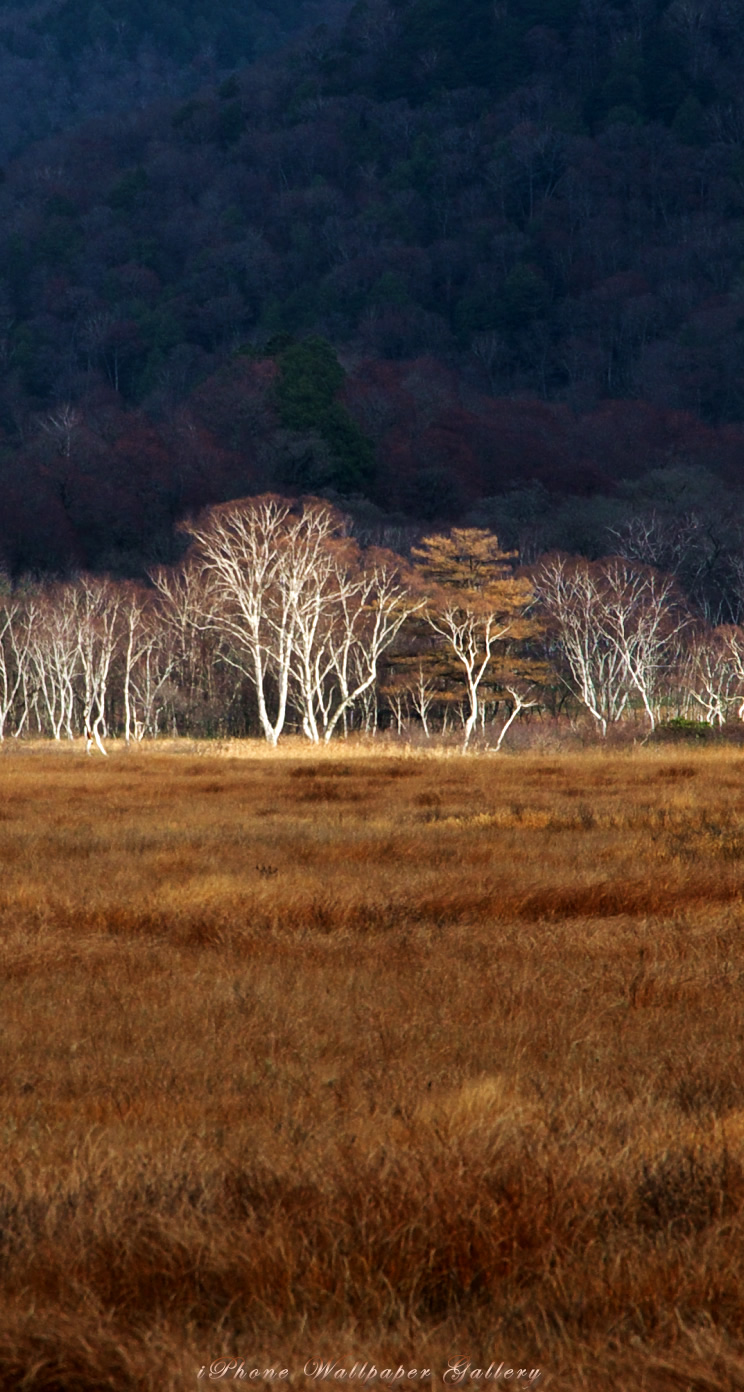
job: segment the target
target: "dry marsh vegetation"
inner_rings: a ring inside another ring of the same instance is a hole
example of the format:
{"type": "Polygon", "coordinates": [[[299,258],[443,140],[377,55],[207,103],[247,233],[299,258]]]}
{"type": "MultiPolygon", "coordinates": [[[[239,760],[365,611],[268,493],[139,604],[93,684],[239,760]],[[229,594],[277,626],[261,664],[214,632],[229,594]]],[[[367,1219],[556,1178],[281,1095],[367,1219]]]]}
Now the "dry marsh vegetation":
{"type": "Polygon", "coordinates": [[[453,1357],[543,1369],[542,1384],[564,1389],[744,1389],[744,756],[724,750],[450,757],[228,746],[114,753],[107,762],[73,752],[17,748],[0,757],[0,984],[3,1034],[0,1091],[0,1387],[47,1392],[191,1387],[210,1358],[245,1357],[249,1366],[287,1366],[296,1386],[310,1357],[431,1369],[436,1384],[453,1357]]]}

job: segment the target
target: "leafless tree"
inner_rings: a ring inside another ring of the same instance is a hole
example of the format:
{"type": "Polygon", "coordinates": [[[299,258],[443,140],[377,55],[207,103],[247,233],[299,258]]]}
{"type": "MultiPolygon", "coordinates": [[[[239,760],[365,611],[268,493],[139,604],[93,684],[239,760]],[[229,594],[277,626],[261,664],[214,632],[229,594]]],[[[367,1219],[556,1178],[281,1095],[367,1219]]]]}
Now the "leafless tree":
{"type": "Polygon", "coordinates": [[[194,563],[201,566],[208,585],[207,600],[211,621],[225,637],[224,659],[251,678],[257,697],[259,720],[266,741],[275,746],[285,725],[290,704],[296,705],[307,738],[329,740],[356,702],[376,683],[380,657],[393,640],[407,616],[420,601],[409,601],[398,558],[379,552],[363,554],[345,534],[345,518],[329,504],[310,499],[298,506],[270,496],[213,509],[186,529],[194,539],[194,563]]]}
{"type": "Polygon", "coordinates": [[[595,563],[582,560],[569,560],[561,556],[548,559],[537,568],[535,579],[536,592],[555,629],[576,693],[606,736],[609,725],[620,720],[633,696],[640,698],[652,731],[656,723],[655,703],[663,671],[668,664],[672,642],[690,620],[678,601],[673,578],[618,557],[595,563]]]}
{"type": "Polygon", "coordinates": [[[421,662],[416,671],[409,676],[405,689],[409,695],[414,710],[419,717],[426,738],[430,738],[429,714],[437,696],[437,688],[436,683],[431,675],[425,671],[421,662]]]}
{"type": "Polygon", "coordinates": [[[301,577],[297,572],[296,554],[292,546],[283,552],[279,581],[290,600],[287,617],[292,630],[292,651],[289,664],[290,689],[301,718],[304,734],[313,742],[318,742],[327,725],[330,708],[329,676],[332,670],[337,610],[343,596],[356,588],[349,574],[358,550],[353,542],[341,536],[344,527],[343,518],[326,504],[311,504],[305,519],[313,532],[314,547],[301,577]]]}
{"type": "Polygon", "coordinates": [[[19,692],[22,688],[26,658],[25,627],[23,623],[21,601],[13,592],[8,577],[0,574],[0,742],[4,741],[7,722],[14,712],[19,692]]]}
{"type": "Polygon", "coordinates": [[[519,715],[526,709],[534,709],[540,705],[538,689],[534,683],[521,683],[507,680],[504,684],[504,690],[510,702],[510,711],[499,733],[495,748],[499,752],[510,728],[519,715]]]}
{"type": "Polygon", "coordinates": [[[325,741],[329,741],[355,704],[373,690],[377,682],[381,658],[394,641],[404,623],[424,603],[420,598],[412,596],[398,557],[381,551],[367,554],[345,574],[338,590],[329,642],[330,670],[322,703],[322,721],[325,741]]]}
{"type": "Polygon", "coordinates": [[[66,458],[70,458],[72,451],[72,445],[75,433],[81,426],[83,418],[80,412],[69,403],[64,403],[55,410],[42,417],[39,422],[43,431],[54,439],[59,453],[66,458]]]}
{"type": "Polygon", "coordinates": [[[113,660],[122,636],[119,620],[123,595],[121,588],[108,579],[84,575],[77,583],[67,589],[75,632],[82,683],[82,720],[89,753],[94,742],[101,753],[107,755],[102,739],[108,734],[106,718],[108,692],[113,660]]]}
{"type": "Polygon", "coordinates": [[[677,675],[677,683],[682,694],[701,712],[709,724],[724,724],[732,707],[739,705],[744,698],[744,673],[739,655],[744,656],[742,631],[731,626],[710,627],[701,625],[689,637],[680,654],[677,675]]]}
{"type": "Polygon", "coordinates": [[[737,715],[739,719],[744,720],[744,627],[732,625],[726,625],[719,630],[720,638],[725,647],[727,656],[736,677],[736,699],[738,703],[737,715]]]}
{"type": "Polygon", "coordinates": [[[194,538],[194,559],[202,566],[209,585],[209,601],[212,620],[226,638],[225,660],[251,679],[256,693],[259,720],[265,740],[275,747],[286,722],[293,662],[297,654],[297,612],[304,609],[314,584],[313,575],[326,543],[338,530],[334,509],[317,505],[296,509],[283,499],[268,496],[215,507],[183,528],[194,538]]]}
{"type": "Polygon", "coordinates": [[[635,690],[642,701],[652,732],[656,723],[655,699],[663,671],[668,666],[671,644],[690,621],[679,602],[673,578],[660,574],[653,569],[637,567],[619,557],[603,563],[603,583],[601,611],[603,628],[616,648],[626,670],[630,689],[635,690]]]}
{"type": "Polygon", "coordinates": [[[121,585],[120,622],[122,632],[121,649],[121,678],[124,712],[124,734],[126,745],[130,744],[133,736],[139,743],[145,735],[156,735],[158,728],[159,716],[165,705],[175,658],[174,649],[157,594],[137,584],[128,582],[121,585]]]}
{"type": "Polygon", "coordinates": [[[635,515],[620,525],[606,528],[614,549],[618,555],[626,559],[662,569],[676,574],[700,529],[700,520],[695,513],[688,513],[682,516],[664,517],[655,508],[646,513],[635,515]]]}
{"type": "Polygon", "coordinates": [[[730,598],[726,592],[733,587],[724,585],[724,596],[721,595],[721,568],[731,570],[731,561],[726,562],[723,538],[711,518],[694,509],[680,515],[666,516],[653,508],[647,512],[632,517],[619,526],[607,528],[614,552],[622,558],[676,577],[691,600],[709,622],[715,623],[722,610],[731,609],[730,598]]]}
{"type": "Polygon", "coordinates": [[[385,701],[395,721],[397,735],[402,736],[406,728],[406,723],[410,713],[409,696],[407,691],[400,686],[392,686],[384,690],[385,701]]]}
{"type": "MultiPolygon", "coordinates": [[[[189,715],[193,716],[201,697],[213,698],[215,671],[222,657],[222,640],[220,631],[213,620],[214,595],[209,576],[200,558],[194,554],[173,567],[159,567],[149,573],[157,595],[157,606],[148,611],[147,625],[153,634],[153,643],[146,651],[147,657],[143,667],[136,669],[140,697],[148,714],[144,717],[148,734],[156,734],[160,712],[167,704],[167,693],[175,688],[180,691],[189,715]]],[[[171,712],[176,733],[175,711],[171,712]]]]}
{"type": "Polygon", "coordinates": [[[79,652],[75,608],[74,583],[52,585],[27,600],[26,608],[29,633],[28,653],[35,687],[33,702],[39,721],[45,723],[53,738],[59,741],[64,731],[68,739],[74,739],[75,680],[79,673],[79,652]]]}

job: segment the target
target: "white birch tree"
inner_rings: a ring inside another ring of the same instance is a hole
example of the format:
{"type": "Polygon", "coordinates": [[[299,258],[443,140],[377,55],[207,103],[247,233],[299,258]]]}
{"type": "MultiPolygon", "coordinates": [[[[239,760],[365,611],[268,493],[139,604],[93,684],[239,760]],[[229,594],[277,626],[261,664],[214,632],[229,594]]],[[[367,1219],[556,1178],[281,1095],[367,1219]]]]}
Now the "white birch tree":
{"type": "Polygon", "coordinates": [[[7,722],[15,714],[19,692],[23,687],[27,657],[26,628],[23,621],[22,604],[18,596],[14,594],[8,577],[0,574],[0,742],[4,741],[7,722]]]}
{"type": "Polygon", "coordinates": [[[349,566],[345,575],[340,576],[333,623],[329,640],[330,666],[327,697],[322,708],[324,739],[328,741],[356,704],[374,690],[379,676],[380,661],[411,614],[423,607],[423,600],[412,594],[399,558],[388,552],[376,551],[359,558],[357,566],[349,566]]]}
{"type": "Polygon", "coordinates": [[[121,607],[124,725],[125,743],[129,745],[133,736],[138,743],[147,735],[153,737],[158,733],[159,718],[164,709],[176,657],[159,601],[159,596],[141,586],[130,583],[123,586],[121,607]]]}
{"type": "Polygon", "coordinates": [[[202,517],[183,526],[194,542],[193,558],[202,568],[209,584],[209,610],[212,621],[226,639],[224,659],[251,679],[256,697],[260,726],[266,742],[275,747],[286,723],[293,663],[297,653],[297,613],[306,607],[306,595],[313,592],[313,574],[324,542],[333,532],[332,509],[315,506],[297,509],[283,499],[267,496],[210,508],[202,517]]]}
{"type": "Polygon", "coordinates": [[[575,692],[606,737],[608,726],[620,720],[634,696],[639,698],[653,732],[657,718],[657,703],[662,677],[668,673],[678,636],[690,621],[679,603],[674,578],[618,557],[596,562],[558,556],[546,559],[535,571],[535,592],[551,622],[568,667],[575,692]]]}
{"type": "Polygon", "coordinates": [[[123,593],[121,588],[106,578],[83,575],[75,586],[67,587],[66,595],[70,603],[73,624],[75,629],[79,668],[82,679],[82,721],[89,754],[94,742],[102,755],[108,754],[102,741],[107,735],[107,700],[113,661],[123,635],[119,622],[123,593]]]}
{"type": "Polygon", "coordinates": [[[61,741],[63,732],[69,740],[74,739],[75,680],[79,673],[79,653],[75,615],[74,583],[51,585],[29,599],[26,606],[29,634],[28,651],[32,680],[36,688],[32,701],[41,721],[56,741],[61,741]]]}

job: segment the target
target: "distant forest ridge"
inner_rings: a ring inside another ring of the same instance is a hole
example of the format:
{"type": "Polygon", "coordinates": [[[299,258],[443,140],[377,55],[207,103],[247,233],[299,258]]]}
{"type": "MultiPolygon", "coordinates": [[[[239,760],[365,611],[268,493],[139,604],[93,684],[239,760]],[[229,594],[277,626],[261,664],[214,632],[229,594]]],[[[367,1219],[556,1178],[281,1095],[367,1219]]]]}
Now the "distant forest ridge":
{"type": "Polygon", "coordinates": [[[460,0],[371,0],[335,10],[194,4],[111,7],[64,0],[25,7],[0,5],[0,62],[18,60],[21,87],[0,97],[23,117],[36,82],[85,67],[85,83],[130,81],[130,98],[118,111],[30,144],[6,166],[0,200],[0,548],[11,570],[84,566],[128,574],[174,555],[173,522],[206,504],[271,489],[341,498],[368,530],[486,519],[510,536],[605,554],[608,528],[626,523],[629,506],[699,519],[706,496],[715,519],[741,511],[744,377],[744,13],[728,0],[460,0]],[[164,82],[148,96],[137,75],[161,62],[202,75],[186,95],[164,82]],[[294,39],[285,49],[244,66],[267,43],[248,33],[258,14],[294,39]],[[296,32],[312,14],[326,22],[296,32]]]}

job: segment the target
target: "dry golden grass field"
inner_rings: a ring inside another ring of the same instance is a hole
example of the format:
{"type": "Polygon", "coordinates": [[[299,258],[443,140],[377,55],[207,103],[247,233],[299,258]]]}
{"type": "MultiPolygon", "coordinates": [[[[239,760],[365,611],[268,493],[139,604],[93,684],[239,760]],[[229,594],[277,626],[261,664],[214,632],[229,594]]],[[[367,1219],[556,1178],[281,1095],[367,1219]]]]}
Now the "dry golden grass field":
{"type": "MultiPolygon", "coordinates": [[[[226,1361],[245,1359],[219,1382],[273,1368],[293,1387],[333,1386],[302,1371],[314,1359],[430,1373],[433,1386],[516,1387],[520,1368],[542,1372],[531,1386],[611,1391],[744,1389],[744,756],[736,750],[450,756],[289,747],[273,756],[252,745],[117,752],[94,760],[77,749],[6,747],[0,756],[0,1101],[0,1387],[41,1392],[165,1392],[209,1386],[226,1361]],[[471,1360],[464,1382],[442,1378],[455,1358],[471,1360]]],[[[379,1389],[367,1371],[353,1385],[379,1389]]]]}

